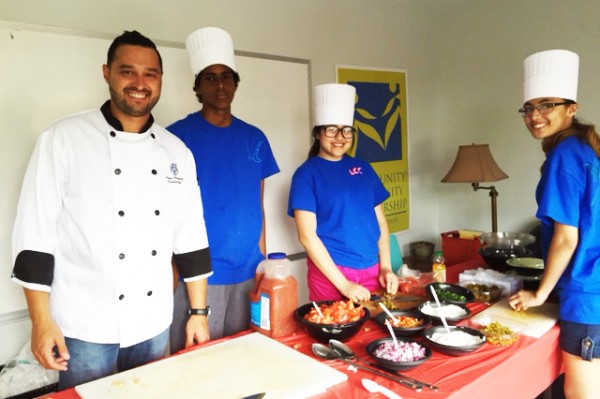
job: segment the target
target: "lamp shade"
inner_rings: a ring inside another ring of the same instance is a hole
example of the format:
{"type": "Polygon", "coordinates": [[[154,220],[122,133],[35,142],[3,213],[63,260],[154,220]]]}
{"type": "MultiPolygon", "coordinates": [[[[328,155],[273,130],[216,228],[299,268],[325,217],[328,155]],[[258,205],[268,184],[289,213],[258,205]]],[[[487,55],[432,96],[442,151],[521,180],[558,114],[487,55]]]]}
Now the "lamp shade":
{"type": "Polygon", "coordinates": [[[470,145],[460,145],[454,163],[449,171],[441,181],[445,182],[469,183],[490,182],[502,180],[509,177],[500,168],[495,161],[490,151],[488,144],[474,144],[470,145]]]}

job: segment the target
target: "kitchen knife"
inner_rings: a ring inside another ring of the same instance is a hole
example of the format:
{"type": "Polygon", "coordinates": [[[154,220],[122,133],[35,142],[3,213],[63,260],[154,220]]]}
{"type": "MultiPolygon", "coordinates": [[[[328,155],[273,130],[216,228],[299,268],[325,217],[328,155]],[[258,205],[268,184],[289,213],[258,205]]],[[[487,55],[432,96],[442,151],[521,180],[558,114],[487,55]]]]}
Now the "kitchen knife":
{"type": "Polygon", "coordinates": [[[263,393],[252,394],[254,395],[247,396],[241,399],[262,399],[266,394],[266,392],[261,392],[263,393]]]}

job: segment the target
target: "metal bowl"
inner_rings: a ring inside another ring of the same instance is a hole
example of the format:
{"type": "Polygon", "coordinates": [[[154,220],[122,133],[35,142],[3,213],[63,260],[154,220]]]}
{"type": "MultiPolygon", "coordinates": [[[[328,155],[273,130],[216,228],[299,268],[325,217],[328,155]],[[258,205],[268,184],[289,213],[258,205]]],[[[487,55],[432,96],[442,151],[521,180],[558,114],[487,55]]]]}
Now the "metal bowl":
{"type": "Polygon", "coordinates": [[[393,342],[391,337],[380,338],[369,343],[366,348],[366,351],[371,358],[380,366],[386,369],[397,371],[403,371],[413,369],[419,366],[428,360],[432,355],[432,350],[425,344],[409,339],[398,339],[399,345],[407,344],[408,345],[417,345],[420,347],[425,349],[425,356],[419,360],[409,361],[398,361],[398,362],[378,357],[375,353],[376,349],[388,342],[393,342]]]}
{"type": "MultiPolygon", "coordinates": [[[[359,320],[350,323],[332,324],[325,324],[313,323],[303,318],[313,307],[313,303],[308,303],[297,308],[294,313],[295,320],[306,330],[308,334],[316,340],[323,343],[328,343],[330,339],[335,339],[343,342],[348,340],[358,333],[363,325],[370,317],[370,313],[368,309],[363,306],[364,314],[359,320]]],[[[325,304],[330,305],[337,301],[318,301],[317,305],[325,304]]],[[[355,304],[355,306],[360,306],[359,304],[355,304]]]]}
{"type": "Polygon", "coordinates": [[[532,234],[516,232],[488,232],[481,235],[480,239],[484,247],[487,247],[497,249],[504,249],[523,248],[535,243],[536,239],[532,234]]]}
{"type": "Polygon", "coordinates": [[[442,353],[453,356],[461,356],[469,354],[482,346],[486,341],[486,336],[478,330],[469,327],[461,326],[449,326],[451,332],[457,331],[461,331],[475,337],[479,338],[479,342],[475,344],[462,346],[452,346],[437,342],[431,338],[437,333],[442,334],[447,334],[444,326],[434,326],[424,332],[424,338],[428,345],[429,345],[434,349],[442,353]]]}

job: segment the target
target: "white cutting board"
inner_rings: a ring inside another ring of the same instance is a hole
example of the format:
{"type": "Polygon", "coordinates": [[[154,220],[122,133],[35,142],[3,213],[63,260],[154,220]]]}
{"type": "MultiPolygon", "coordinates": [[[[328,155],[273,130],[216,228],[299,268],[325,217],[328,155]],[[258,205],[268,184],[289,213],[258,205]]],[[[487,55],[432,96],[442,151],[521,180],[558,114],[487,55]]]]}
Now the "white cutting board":
{"type": "Polygon", "coordinates": [[[303,399],[325,391],[329,387],[347,380],[347,375],[259,333],[252,333],[237,338],[155,362],[141,367],[74,387],[76,391],[83,399],[138,399],[195,398],[236,399],[266,391],[265,399],[303,399]]]}
{"type": "Polygon", "coordinates": [[[481,312],[471,318],[472,321],[479,324],[486,325],[491,322],[496,321],[504,325],[521,334],[537,338],[543,335],[555,325],[558,319],[558,304],[545,302],[542,306],[528,308],[526,311],[518,312],[512,309],[508,304],[508,298],[505,298],[481,312]]]}

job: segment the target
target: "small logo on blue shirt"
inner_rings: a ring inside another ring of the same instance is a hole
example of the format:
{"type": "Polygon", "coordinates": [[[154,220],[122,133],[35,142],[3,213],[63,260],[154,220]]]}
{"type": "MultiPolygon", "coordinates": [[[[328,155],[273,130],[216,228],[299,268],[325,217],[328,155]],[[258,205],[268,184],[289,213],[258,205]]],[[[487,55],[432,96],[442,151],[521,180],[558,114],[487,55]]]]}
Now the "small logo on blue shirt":
{"type": "Polygon", "coordinates": [[[362,174],[362,172],[361,167],[354,167],[350,169],[349,170],[350,175],[353,175],[362,174]]]}

